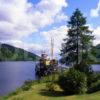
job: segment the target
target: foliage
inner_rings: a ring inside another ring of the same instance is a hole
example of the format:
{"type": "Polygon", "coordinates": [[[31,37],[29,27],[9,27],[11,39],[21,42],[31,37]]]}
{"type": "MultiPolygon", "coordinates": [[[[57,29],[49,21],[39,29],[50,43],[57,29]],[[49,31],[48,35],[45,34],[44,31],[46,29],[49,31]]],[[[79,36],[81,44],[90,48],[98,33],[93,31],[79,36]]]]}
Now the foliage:
{"type": "Polygon", "coordinates": [[[86,25],[87,23],[86,24],[86,19],[80,11],[81,10],[77,9],[75,11],[70,18],[70,20],[68,22],[68,30],[69,28],[68,32],[67,37],[68,38],[64,39],[64,43],[62,45],[61,55],[62,57],[60,61],[65,64],[67,65],[68,64],[73,65],[77,65],[81,63],[86,62],[86,63],[84,63],[84,67],[87,62],[88,65],[88,61],[89,62],[94,60],[94,56],[93,56],[91,51],[92,47],[92,41],[94,37],[93,38],[92,31],[90,31],[88,26],[86,25]]]}
{"type": "Polygon", "coordinates": [[[74,67],[75,69],[81,71],[79,72],[84,72],[87,76],[93,74],[93,71],[91,65],[86,62],[80,62],[80,64],[76,65],[78,64],[74,65],[74,67]]]}
{"type": "Polygon", "coordinates": [[[17,61],[24,60],[22,61],[31,60],[35,60],[39,58],[38,56],[34,54],[19,48],[14,47],[6,44],[0,44],[0,61],[5,61],[9,60],[10,61],[16,60],[17,61]]]}
{"type": "Polygon", "coordinates": [[[91,84],[91,85],[88,90],[88,93],[92,93],[95,92],[100,91],[100,78],[99,80],[91,84]]]}
{"type": "Polygon", "coordinates": [[[33,85],[33,81],[29,80],[27,81],[25,81],[23,86],[20,88],[24,91],[28,91],[31,87],[33,85]]]}
{"type": "Polygon", "coordinates": [[[46,84],[47,90],[51,91],[55,91],[57,89],[57,85],[55,83],[51,82],[46,84]]]}
{"type": "Polygon", "coordinates": [[[96,55],[95,53],[96,57],[96,63],[99,63],[100,65],[100,44],[99,44],[95,46],[94,45],[95,51],[96,55]]]}
{"type": "MultiPolygon", "coordinates": [[[[53,75],[46,76],[38,80],[29,80],[25,81],[21,88],[23,91],[27,91],[32,88],[30,87],[37,84],[46,83],[47,83],[47,87],[52,84],[51,83],[53,84],[54,81],[56,83],[58,80],[58,76],[60,75],[56,74],[51,74],[53,75]]],[[[51,87],[52,87],[53,86],[51,86],[51,87]]]]}
{"type": "Polygon", "coordinates": [[[100,73],[92,73],[94,74],[89,74],[87,78],[87,83],[89,89],[91,85],[92,84],[98,81],[99,79],[100,81],[100,73]]]}
{"type": "Polygon", "coordinates": [[[67,73],[63,74],[59,77],[58,83],[63,90],[68,94],[76,94],[85,93],[87,89],[87,78],[85,74],[80,72],[81,71],[78,71],[74,69],[70,69],[67,73]]]}
{"type": "Polygon", "coordinates": [[[57,88],[58,87],[57,82],[59,78],[59,74],[57,73],[53,73],[53,74],[46,77],[48,77],[48,81],[49,79],[50,81],[46,83],[46,86],[47,90],[51,91],[55,91],[57,88]]]}

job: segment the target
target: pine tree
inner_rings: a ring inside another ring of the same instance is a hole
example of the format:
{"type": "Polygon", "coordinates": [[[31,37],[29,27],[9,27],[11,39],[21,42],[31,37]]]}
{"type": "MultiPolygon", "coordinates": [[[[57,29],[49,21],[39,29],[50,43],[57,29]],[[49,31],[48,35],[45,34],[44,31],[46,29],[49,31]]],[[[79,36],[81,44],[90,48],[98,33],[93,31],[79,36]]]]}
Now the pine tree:
{"type": "Polygon", "coordinates": [[[76,65],[80,65],[82,62],[87,63],[91,60],[92,60],[91,57],[92,59],[91,55],[91,51],[90,53],[92,46],[92,41],[94,37],[93,38],[92,31],[90,31],[88,26],[86,24],[86,17],[84,17],[82,13],[81,13],[79,9],[76,9],[75,11],[70,18],[70,20],[68,22],[68,30],[69,28],[68,32],[67,37],[68,38],[64,39],[64,43],[62,45],[61,55],[62,59],[61,57],[61,62],[65,64],[70,64],[75,66],[76,65]]]}

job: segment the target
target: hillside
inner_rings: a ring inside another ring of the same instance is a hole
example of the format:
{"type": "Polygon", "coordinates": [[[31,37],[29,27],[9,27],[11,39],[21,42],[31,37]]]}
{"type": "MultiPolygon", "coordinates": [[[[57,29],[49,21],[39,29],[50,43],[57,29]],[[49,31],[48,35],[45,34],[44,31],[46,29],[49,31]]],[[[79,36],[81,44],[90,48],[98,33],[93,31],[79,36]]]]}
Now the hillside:
{"type": "Polygon", "coordinates": [[[32,53],[27,51],[20,48],[17,48],[7,44],[1,44],[0,47],[0,61],[29,61],[33,60],[33,61],[38,59],[40,57],[32,53]]]}
{"type": "Polygon", "coordinates": [[[99,44],[95,46],[96,50],[96,54],[97,62],[100,62],[100,44],[99,44]]]}

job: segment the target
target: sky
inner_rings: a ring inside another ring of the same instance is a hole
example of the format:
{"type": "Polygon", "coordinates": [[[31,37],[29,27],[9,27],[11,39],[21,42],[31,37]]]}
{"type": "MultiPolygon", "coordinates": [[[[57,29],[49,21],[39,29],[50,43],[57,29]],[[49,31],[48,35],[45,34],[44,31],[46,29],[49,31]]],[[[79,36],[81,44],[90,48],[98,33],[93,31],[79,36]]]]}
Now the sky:
{"type": "Polygon", "coordinates": [[[30,51],[39,55],[43,52],[45,51],[49,56],[50,54],[50,45],[51,37],[54,38],[54,51],[55,59],[60,54],[61,44],[63,43],[63,39],[66,38],[67,33],[68,29],[67,26],[67,22],[72,14],[75,10],[76,8],[80,9],[83,14],[87,19],[87,24],[92,31],[93,29],[93,35],[95,36],[95,40],[93,42],[94,46],[95,45],[100,43],[100,0],[0,0],[0,42],[5,43],[30,51]]]}

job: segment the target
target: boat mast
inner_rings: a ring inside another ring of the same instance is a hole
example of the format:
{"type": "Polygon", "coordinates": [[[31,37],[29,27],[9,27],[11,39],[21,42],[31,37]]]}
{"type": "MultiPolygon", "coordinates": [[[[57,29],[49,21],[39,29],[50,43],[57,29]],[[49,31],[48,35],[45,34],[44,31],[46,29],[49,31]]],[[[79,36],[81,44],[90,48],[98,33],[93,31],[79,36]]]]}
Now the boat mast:
{"type": "Polygon", "coordinates": [[[52,61],[54,54],[53,56],[54,52],[54,40],[55,39],[51,38],[51,59],[52,61]]]}

